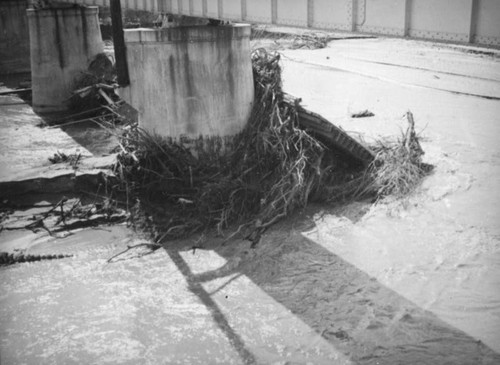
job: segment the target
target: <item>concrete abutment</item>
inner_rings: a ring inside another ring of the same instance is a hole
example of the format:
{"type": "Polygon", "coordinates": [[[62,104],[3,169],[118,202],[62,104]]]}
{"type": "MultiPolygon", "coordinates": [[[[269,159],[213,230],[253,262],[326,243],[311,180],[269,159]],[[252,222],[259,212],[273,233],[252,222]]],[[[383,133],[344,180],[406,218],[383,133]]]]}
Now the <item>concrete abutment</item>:
{"type": "Polygon", "coordinates": [[[25,73],[30,71],[30,48],[28,26],[27,18],[25,14],[27,6],[27,1],[9,0],[2,0],[0,3],[0,74],[4,74],[25,73]]]}
{"type": "Polygon", "coordinates": [[[63,111],[67,109],[67,102],[75,85],[76,80],[82,72],[86,71],[90,62],[95,56],[103,51],[103,45],[99,25],[97,7],[88,7],[73,6],[67,7],[40,9],[27,9],[29,27],[33,101],[33,108],[35,112],[42,113],[63,111]]]}
{"type": "Polygon", "coordinates": [[[243,129],[249,119],[254,97],[254,90],[250,51],[250,26],[240,24],[220,26],[195,26],[158,29],[134,29],[125,31],[128,63],[131,85],[121,91],[122,96],[133,106],[138,109],[141,127],[166,137],[195,139],[201,137],[226,137],[235,135],[243,129]]]}
{"type": "MultiPolygon", "coordinates": [[[[240,24],[217,26],[183,26],[159,29],[138,29],[126,30],[127,61],[132,85],[121,90],[121,95],[138,110],[141,127],[166,137],[196,139],[200,137],[230,137],[240,132],[247,123],[253,104],[254,90],[250,51],[250,26],[240,24]]],[[[99,53],[103,52],[103,44],[100,33],[97,7],[84,7],[73,5],[51,8],[26,10],[29,28],[30,51],[33,98],[33,108],[38,113],[47,113],[67,110],[68,99],[75,87],[75,82],[81,73],[87,70],[90,61],[99,53]]]]}

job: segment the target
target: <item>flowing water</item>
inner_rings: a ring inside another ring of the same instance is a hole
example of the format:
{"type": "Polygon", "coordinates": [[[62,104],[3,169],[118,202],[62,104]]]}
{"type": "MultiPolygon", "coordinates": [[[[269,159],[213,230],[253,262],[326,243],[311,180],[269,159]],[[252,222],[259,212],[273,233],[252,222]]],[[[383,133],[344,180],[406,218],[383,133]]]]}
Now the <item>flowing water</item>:
{"type": "MultiPolygon", "coordinates": [[[[389,73],[336,58],[354,53],[356,43],[381,56],[380,46],[397,55],[406,43],[394,40],[365,40],[361,43],[352,42],[323,50],[284,52],[285,90],[304,99],[304,104],[350,131],[363,133],[366,139],[398,134],[406,123],[402,117],[410,108],[421,130],[426,162],[434,164],[436,170],[410,198],[372,206],[362,202],[343,207],[313,206],[271,229],[254,250],[248,242],[236,240],[227,245],[195,239],[171,245],[152,254],[108,264],[106,259],[126,248],[127,244],[141,242],[124,227],[106,227],[102,230],[84,230],[60,240],[27,232],[0,232],[1,242],[28,242],[32,253],[53,251],[77,253],[74,258],[0,268],[0,364],[332,364],[499,364],[500,358],[500,203],[499,100],[460,94],[464,87],[449,79],[439,90],[418,73],[396,69],[389,73]],[[351,120],[348,114],[367,108],[376,114],[373,118],[351,120]],[[200,243],[205,249],[191,249],[200,243]]],[[[412,51],[423,54],[419,68],[431,68],[434,76],[441,78],[445,61],[453,73],[468,75],[476,94],[497,95],[497,61],[446,49],[440,51],[425,45],[412,51]],[[491,80],[482,89],[480,76],[491,80]]]]}

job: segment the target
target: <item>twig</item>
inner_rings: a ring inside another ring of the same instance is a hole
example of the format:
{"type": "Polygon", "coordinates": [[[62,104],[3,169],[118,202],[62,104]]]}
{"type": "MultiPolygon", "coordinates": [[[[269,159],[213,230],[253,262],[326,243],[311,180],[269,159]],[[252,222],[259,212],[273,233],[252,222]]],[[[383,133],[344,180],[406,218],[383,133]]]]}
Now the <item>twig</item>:
{"type": "Polygon", "coordinates": [[[60,206],[62,207],[62,206],[68,199],[64,196],[60,201],[49,210],[43,214],[41,218],[39,218],[34,222],[26,226],[23,228],[32,230],[36,228],[42,228],[46,230],[52,236],[52,232],[45,226],[44,221],[48,216],[60,206]]]}
{"type": "Polygon", "coordinates": [[[151,249],[151,253],[163,247],[161,245],[153,243],[141,243],[131,246],[127,245],[127,249],[123,251],[116,254],[107,260],[107,263],[112,263],[112,260],[119,256],[124,254],[132,249],[144,246],[145,247],[147,247],[151,249]]]}
{"type": "Polygon", "coordinates": [[[26,229],[32,230],[34,233],[36,228],[41,228],[45,230],[49,233],[50,236],[53,236],[53,234],[51,230],[46,226],[43,219],[39,219],[34,222],[24,227],[26,229]]]}
{"type": "Polygon", "coordinates": [[[405,140],[405,147],[409,154],[410,152],[410,146],[411,140],[414,134],[414,120],[413,115],[409,110],[407,113],[407,118],[409,125],[409,126],[406,133],[405,140]]]}
{"type": "Polygon", "coordinates": [[[100,91],[98,91],[100,95],[104,98],[109,105],[114,105],[114,103],[108,95],[101,89],[98,90],[100,91]]]}
{"type": "Polygon", "coordinates": [[[118,142],[119,146],[124,154],[126,155],[130,155],[134,160],[137,164],[139,162],[138,158],[135,156],[134,152],[129,152],[126,150],[121,142],[118,142]]]}

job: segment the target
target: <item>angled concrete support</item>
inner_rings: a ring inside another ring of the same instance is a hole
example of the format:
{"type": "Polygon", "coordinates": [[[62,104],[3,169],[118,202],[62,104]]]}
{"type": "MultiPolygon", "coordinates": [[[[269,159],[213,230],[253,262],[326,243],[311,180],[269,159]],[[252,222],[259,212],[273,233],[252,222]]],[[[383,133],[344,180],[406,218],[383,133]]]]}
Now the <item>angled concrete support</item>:
{"type": "Polygon", "coordinates": [[[103,44],[99,27],[97,7],[82,7],[74,5],[68,7],[43,9],[37,10],[31,9],[27,10],[30,35],[33,110],[38,113],[63,111],[67,108],[66,103],[75,85],[75,80],[82,72],[87,70],[90,61],[99,53],[103,52],[103,44]]]}
{"type": "Polygon", "coordinates": [[[250,25],[229,25],[227,26],[197,26],[160,29],[133,29],[125,31],[125,37],[131,86],[121,91],[121,95],[134,107],[139,110],[140,125],[147,130],[155,132],[166,137],[195,139],[201,136],[206,137],[217,136],[222,137],[235,135],[243,129],[249,117],[253,101],[254,91],[249,42],[250,25]]]}

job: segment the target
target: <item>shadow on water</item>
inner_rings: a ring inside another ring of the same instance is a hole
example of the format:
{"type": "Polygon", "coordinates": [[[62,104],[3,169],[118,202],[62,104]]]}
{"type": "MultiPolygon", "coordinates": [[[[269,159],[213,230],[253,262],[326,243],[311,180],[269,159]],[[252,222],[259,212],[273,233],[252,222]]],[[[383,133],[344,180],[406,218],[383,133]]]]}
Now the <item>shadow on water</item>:
{"type": "Polygon", "coordinates": [[[221,309],[202,284],[218,278],[234,276],[224,287],[242,275],[247,277],[269,296],[285,307],[354,363],[363,364],[500,364],[500,356],[484,344],[445,322],[432,313],[421,308],[317,243],[305,237],[302,233],[312,223],[301,220],[298,227],[290,227],[291,222],[285,223],[266,234],[256,250],[250,250],[248,242],[234,242],[228,246],[216,245],[210,248],[227,260],[227,264],[219,269],[194,275],[187,263],[180,254],[182,250],[167,248],[167,252],[189,284],[189,288],[210,311],[214,320],[246,364],[254,363],[256,359],[237,332],[237,328],[231,328],[221,309]],[[238,255],[241,259],[237,266],[231,264],[238,255]]]}

